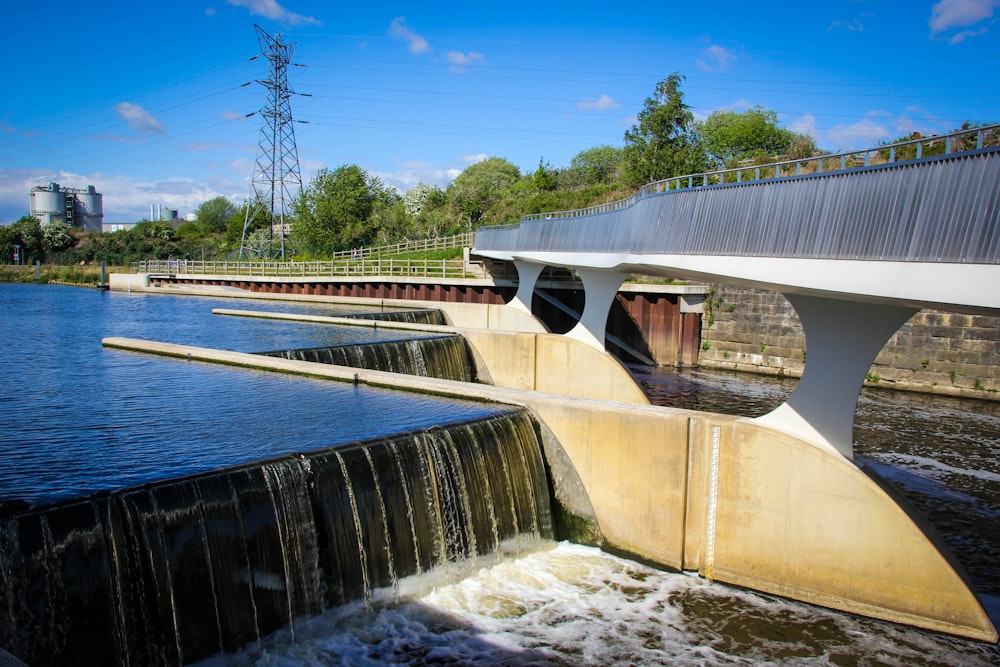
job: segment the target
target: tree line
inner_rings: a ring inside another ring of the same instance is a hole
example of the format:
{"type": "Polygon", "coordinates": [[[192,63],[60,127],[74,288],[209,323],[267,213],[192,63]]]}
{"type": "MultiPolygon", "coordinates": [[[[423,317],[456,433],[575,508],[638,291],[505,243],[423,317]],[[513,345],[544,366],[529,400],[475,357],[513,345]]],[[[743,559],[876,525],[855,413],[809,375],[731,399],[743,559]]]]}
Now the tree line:
{"type": "MultiPolygon", "coordinates": [[[[339,251],[470,231],[480,225],[513,222],[525,214],[580,208],[624,198],[648,182],[724,168],[808,157],[819,152],[811,137],[780,127],[776,112],[757,106],[743,111],[719,110],[699,122],[683,99],[681,74],[675,72],[659,82],[637,115],[637,122],[625,132],[622,147],[603,145],[582,150],[565,167],[553,167],[541,157],[535,170],[527,174],[503,157],[492,157],[467,167],[445,189],[421,182],[402,194],[355,163],[319,171],[302,189],[293,203],[285,253],[300,259],[321,259],[339,251]]],[[[235,256],[240,249],[248,210],[221,196],[202,203],[196,211],[196,220],[174,227],[168,222],[145,221],[130,230],[108,234],[82,233],[55,222],[42,228],[34,218],[24,218],[0,230],[0,255],[10,259],[14,243],[19,243],[26,257],[41,257],[61,263],[107,261],[120,264],[150,258],[218,259],[235,256]]],[[[264,244],[275,233],[268,217],[252,217],[251,237],[264,244]]]]}

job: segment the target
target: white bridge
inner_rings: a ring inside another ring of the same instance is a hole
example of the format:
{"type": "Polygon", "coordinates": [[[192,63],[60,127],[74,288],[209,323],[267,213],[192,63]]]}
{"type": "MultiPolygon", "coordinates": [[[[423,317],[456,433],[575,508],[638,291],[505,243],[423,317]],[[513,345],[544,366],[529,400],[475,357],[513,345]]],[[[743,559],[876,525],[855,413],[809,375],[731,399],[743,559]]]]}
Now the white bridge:
{"type": "Polygon", "coordinates": [[[784,293],[797,311],[807,338],[808,360],[801,382],[786,403],[757,420],[852,458],[853,416],[858,393],[873,359],[896,330],[921,308],[1000,315],[1000,126],[993,126],[846,154],[669,179],[647,185],[630,199],[580,210],[529,215],[515,225],[479,228],[475,236],[473,253],[516,263],[520,279],[515,305],[529,309],[537,275],[545,265],[573,267],[585,285],[585,309],[577,326],[568,335],[604,350],[605,322],[616,292],[629,274],[722,282],[784,293]]]}

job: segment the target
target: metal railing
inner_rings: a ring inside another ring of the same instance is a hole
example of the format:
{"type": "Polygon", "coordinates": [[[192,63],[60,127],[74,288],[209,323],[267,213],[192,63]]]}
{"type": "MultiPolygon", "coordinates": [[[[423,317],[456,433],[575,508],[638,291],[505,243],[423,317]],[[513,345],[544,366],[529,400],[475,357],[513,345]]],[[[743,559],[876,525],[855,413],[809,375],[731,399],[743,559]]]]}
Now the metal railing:
{"type": "Polygon", "coordinates": [[[458,248],[471,247],[474,232],[467,232],[457,235],[416,240],[408,240],[399,243],[368,248],[361,247],[353,249],[335,252],[331,255],[331,259],[356,259],[360,256],[371,258],[386,255],[398,255],[413,252],[431,252],[458,248]]]}
{"type": "Polygon", "coordinates": [[[131,269],[138,273],[171,276],[194,275],[205,275],[231,277],[273,277],[277,278],[312,277],[376,277],[462,278],[481,277],[480,265],[458,260],[425,260],[369,259],[358,259],[292,262],[262,261],[149,260],[132,263],[131,269]]]}
{"type": "MultiPolygon", "coordinates": [[[[980,149],[990,146],[1000,145],[1000,123],[975,128],[899,142],[862,150],[754,165],[748,165],[702,173],[669,178],[644,185],[633,196],[604,204],[578,209],[530,214],[521,217],[520,222],[528,221],[582,217],[626,208],[647,197],[671,191],[776,179],[814,174],[826,174],[980,149]]],[[[484,226],[479,229],[493,229],[517,226],[519,222],[500,225],[484,226]]]]}
{"type": "Polygon", "coordinates": [[[419,260],[381,259],[385,255],[397,255],[412,252],[431,252],[472,246],[474,232],[467,232],[459,235],[406,241],[395,244],[367,248],[361,247],[334,253],[330,260],[302,261],[265,261],[243,260],[232,261],[167,260],[145,260],[131,263],[132,272],[177,275],[209,275],[275,277],[372,277],[377,275],[450,278],[479,277],[484,273],[481,264],[473,262],[467,264],[462,260],[419,260]]]}

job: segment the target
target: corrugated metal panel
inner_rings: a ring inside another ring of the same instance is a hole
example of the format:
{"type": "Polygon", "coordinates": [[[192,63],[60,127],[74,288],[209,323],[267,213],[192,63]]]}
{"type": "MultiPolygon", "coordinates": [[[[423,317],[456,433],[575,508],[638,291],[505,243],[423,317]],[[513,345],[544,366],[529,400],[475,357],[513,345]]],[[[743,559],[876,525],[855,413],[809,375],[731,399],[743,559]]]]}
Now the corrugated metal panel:
{"type": "Polygon", "coordinates": [[[1000,152],[995,148],[975,152],[834,173],[663,192],[638,199],[632,206],[579,216],[524,221],[512,227],[478,230],[474,245],[479,250],[521,251],[654,253],[978,263],[1000,263],[1000,152]]]}

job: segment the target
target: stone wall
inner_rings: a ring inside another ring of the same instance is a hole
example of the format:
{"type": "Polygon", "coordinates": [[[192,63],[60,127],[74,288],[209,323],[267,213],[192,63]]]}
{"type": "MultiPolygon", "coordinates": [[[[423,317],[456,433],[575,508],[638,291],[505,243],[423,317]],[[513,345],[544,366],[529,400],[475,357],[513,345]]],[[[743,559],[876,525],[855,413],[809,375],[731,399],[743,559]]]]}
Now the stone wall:
{"type": "MultiPolygon", "coordinates": [[[[868,385],[969,397],[1000,400],[1000,318],[925,310],[919,312],[894,335],[878,355],[868,375],[868,385]]],[[[796,377],[800,376],[807,358],[806,342],[796,312],[782,294],[714,284],[707,298],[702,324],[702,340],[699,363],[703,366],[796,377]]]]}

